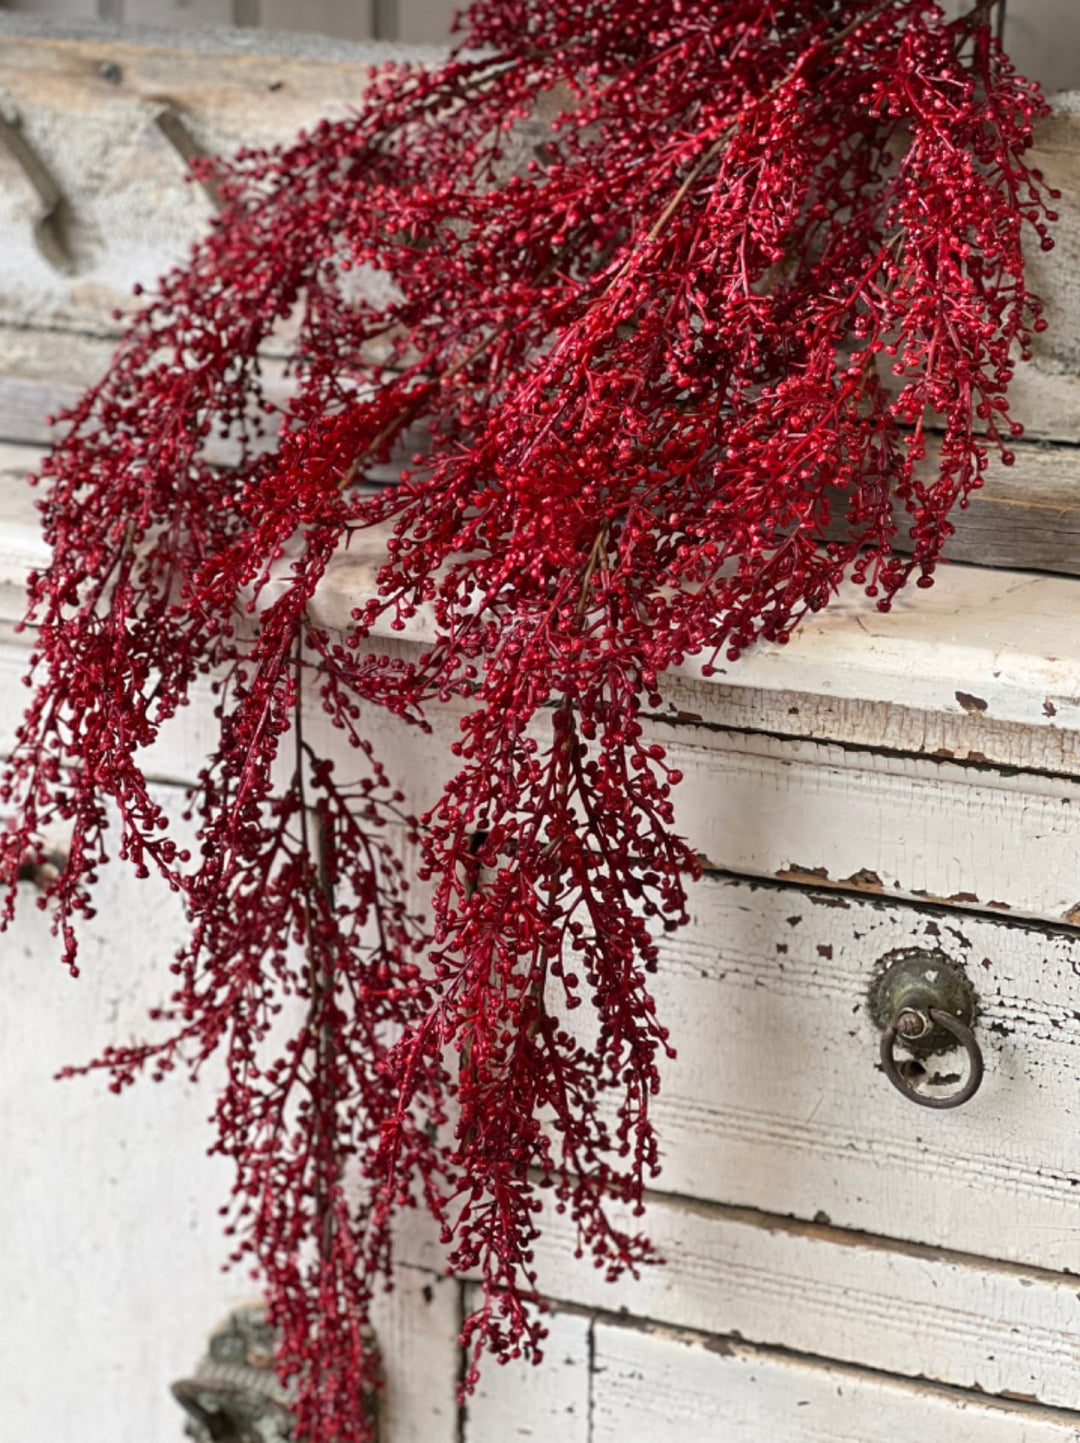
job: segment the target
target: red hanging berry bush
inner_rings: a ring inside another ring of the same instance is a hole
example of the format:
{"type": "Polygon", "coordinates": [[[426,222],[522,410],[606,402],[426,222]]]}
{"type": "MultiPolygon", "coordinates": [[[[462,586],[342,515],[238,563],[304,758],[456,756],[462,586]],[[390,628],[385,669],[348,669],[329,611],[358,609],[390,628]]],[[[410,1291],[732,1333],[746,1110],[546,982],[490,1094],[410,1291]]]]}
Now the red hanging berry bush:
{"type": "Polygon", "coordinates": [[[658,927],[679,926],[696,855],[673,830],[671,791],[680,778],[642,731],[662,673],[693,653],[732,660],[760,637],[781,641],[852,576],[884,609],[911,577],[928,586],[955,507],[981,484],[990,450],[1010,461],[1007,384],[1043,319],[1024,282],[1023,231],[1050,245],[1042,180],[1023,160],[1042,101],[991,39],[988,3],[951,25],[925,0],[481,0],[464,18],[464,48],[436,71],[387,67],[352,118],[211,169],[225,204],[208,237],[138,314],[107,375],[75,408],[44,468],[51,567],[31,581],[35,690],[1,794],[18,817],[5,842],[8,871],[61,825],[73,836],[68,865],[46,888],[69,966],[107,844],[144,876],[156,870],[183,896],[191,937],[175,963],[168,1040],[112,1049],[99,1061],[117,1086],[225,1054],[216,1148],[234,1160],[237,1253],[258,1263],[282,1337],[280,1368],[298,1384],[298,1437],[319,1443],[367,1439],[363,1394],[377,1371],[362,1329],[401,1208],[427,1207],[441,1223],[453,1268],[481,1276],[484,1303],[464,1327],[470,1355],[534,1353],[538,1190],[547,1187],[575,1221],[582,1246],[613,1278],[650,1257],[648,1242],[613,1223],[659,1170],[650,1107],[669,1038],[648,991],[658,927]],[[466,699],[456,772],[432,812],[411,823],[364,735],[378,707],[415,726],[449,697],[466,699]],[[221,732],[189,801],[199,845],[188,852],[149,787],[139,755],[211,677],[221,732]],[[335,551],[375,524],[393,523],[377,590],[340,634],[314,624],[309,605],[335,551]],[[413,914],[394,843],[403,822],[418,841],[435,900],[429,925],[413,914]],[[301,695],[317,695],[356,759],[336,769],[303,734],[301,695]],[[292,397],[274,405],[261,382],[259,350],[290,319],[292,397]],[[435,639],[410,661],[372,639],[380,618],[400,629],[424,605],[435,639]],[[544,103],[555,118],[526,168],[507,162],[508,135],[544,103]],[[405,432],[421,425],[431,441],[392,487],[368,484],[405,432]],[[207,453],[217,435],[235,444],[229,464],[207,453]],[[941,458],[920,469],[932,430],[941,458]]]}

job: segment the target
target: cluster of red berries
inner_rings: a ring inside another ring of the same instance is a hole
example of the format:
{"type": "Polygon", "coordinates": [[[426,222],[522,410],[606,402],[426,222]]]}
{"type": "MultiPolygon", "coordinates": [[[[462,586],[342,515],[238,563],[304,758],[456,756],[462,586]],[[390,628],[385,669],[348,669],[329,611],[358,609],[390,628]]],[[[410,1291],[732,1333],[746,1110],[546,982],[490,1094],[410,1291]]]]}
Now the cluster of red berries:
{"type": "Polygon", "coordinates": [[[46,887],[69,965],[106,846],[183,894],[191,939],[177,959],[167,1041],[114,1049],[99,1061],[117,1085],[224,1054],[217,1147],[236,1161],[236,1249],[260,1267],[298,1398],[298,1436],[312,1443],[355,1443],[369,1435],[364,1396],[377,1371],[363,1325],[402,1207],[426,1206],[441,1223],[454,1268],[480,1276],[484,1302],[464,1328],[472,1381],[481,1348],[508,1357],[539,1346],[533,1253],[541,1188],[575,1219],[582,1249],[613,1277],[649,1258],[649,1243],[613,1220],[636,1211],[659,1162],[650,1109],[668,1039],[649,992],[660,927],[683,922],[694,850],[672,830],[674,771],[642,730],[663,672],[692,653],[733,658],[761,637],[782,641],[852,575],[884,608],[911,576],[928,585],[955,506],[981,483],[990,450],[1010,460],[1006,386],[1042,317],[1024,282],[1022,232],[1046,239],[1048,196],[1024,157],[1044,103],[991,39],[986,0],[951,25],[924,0],[480,0],[463,19],[463,47],[441,69],[381,71],[354,117],[213,169],[225,205],[208,238],[144,305],[105,378],[75,407],[45,468],[44,522],[54,561],[31,583],[35,690],[0,796],[19,816],[5,843],[10,870],[61,824],[72,833],[70,862],[46,887]],[[415,725],[448,697],[467,707],[454,774],[431,814],[411,821],[365,738],[376,707],[415,725]],[[147,780],[140,754],[204,685],[216,691],[219,737],[189,802],[196,844],[185,845],[147,780]],[[375,595],[340,633],[313,622],[310,604],[334,552],[355,533],[389,522],[393,532],[375,595]],[[355,750],[347,779],[304,736],[302,696],[315,695],[355,750]],[[413,914],[394,835],[416,839],[435,897],[429,924],[413,914]],[[403,627],[425,605],[436,637],[422,654],[377,649],[376,623],[403,627]],[[392,487],[371,484],[402,436],[421,426],[431,441],[392,487]],[[263,384],[261,354],[288,335],[292,394],[275,402],[263,384]],[[932,431],[941,460],[931,475],[920,467],[932,431]]]}

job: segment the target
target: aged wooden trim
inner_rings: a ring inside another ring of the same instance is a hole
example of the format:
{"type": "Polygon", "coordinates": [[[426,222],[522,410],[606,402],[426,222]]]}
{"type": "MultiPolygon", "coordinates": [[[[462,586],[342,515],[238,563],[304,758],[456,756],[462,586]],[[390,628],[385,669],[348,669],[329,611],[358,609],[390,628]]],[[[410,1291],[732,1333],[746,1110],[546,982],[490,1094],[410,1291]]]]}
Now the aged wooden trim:
{"type": "MultiPolygon", "coordinates": [[[[543,1294],[586,1308],[628,1312],[642,1320],[712,1334],[736,1335],[754,1344],[833,1359],[913,1379],[925,1379],[1001,1397],[1021,1398],[1059,1409],[1080,1409],[1080,1373],[1074,1361],[1080,1344],[1080,1301],[1075,1277],[1022,1277],[993,1266],[978,1267],[827,1236],[810,1236],[785,1229],[781,1218],[764,1225],[724,1209],[654,1196],[641,1220],[623,1219],[627,1226],[642,1226],[657,1245],[664,1265],[645,1268],[640,1277],[613,1284],[578,1256],[574,1225],[547,1208],[538,1220],[542,1230],[534,1251],[543,1294]]],[[[436,1267],[439,1247],[416,1238],[405,1243],[418,1251],[410,1261],[436,1267]]]]}
{"type": "Polygon", "coordinates": [[[666,1326],[601,1310],[585,1311],[560,1301],[547,1319],[550,1332],[540,1370],[520,1361],[482,1372],[478,1393],[468,1406],[465,1443],[503,1443],[517,1433],[538,1439],[557,1436],[564,1443],[700,1443],[704,1437],[731,1443],[873,1443],[894,1443],[897,1438],[941,1439],[960,1435],[969,1443],[1075,1443],[1080,1426],[1076,1413],[1019,1400],[1004,1400],[782,1349],[757,1347],[742,1340],[666,1326]],[[580,1376],[584,1359],[588,1360],[587,1388],[580,1376]],[[581,1421],[583,1392],[588,1406],[588,1420],[581,1421]]]}
{"type": "MultiPolygon", "coordinates": [[[[1014,468],[993,465],[984,487],[973,494],[968,508],[954,513],[956,533],[943,552],[950,560],[1000,568],[1022,568],[1065,575],[1080,575],[1080,447],[1046,444],[1018,444],[1014,468]]],[[[0,442],[47,444],[53,437],[45,419],[74,405],[84,390],[104,373],[114,345],[112,339],[0,327],[0,442]]],[[[267,364],[273,400],[284,402],[292,390],[272,359],[267,364]]],[[[897,550],[911,550],[904,513],[898,508],[897,550]]],[[[422,432],[400,449],[403,462],[423,443],[422,432]]],[[[214,444],[213,459],[226,461],[232,458],[226,445],[214,444]]],[[[397,468],[386,469],[384,480],[396,480],[397,468]]]]}
{"type": "MultiPolygon", "coordinates": [[[[1011,444],[1016,464],[1006,468],[994,455],[983,486],[971,494],[967,508],[955,509],[950,520],[956,531],[944,547],[943,555],[950,560],[991,567],[1025,569],[1080,576],[1080,448],[1073,445],[1022,442],[1011,444]]],[[[894,547],[905,555],[913,550],[910,534],[911,518],[899,502],[893,507],[897,530],[894,547]]],[[[837,538],[846,535],[842,521],[843,506],[838,501],[829,535],[837,538]]],[[[931,477],[938,448],[933,446],[924,470],[931,477]]]]}
{"type": "MultiPolygon", "coordinates": [[[[1080,775],[1080,631],[1075,622],[1079,599],[1075,582],[957,567],[942,569],[935,589],[883,616],[855,594],[800,627],[787,649],[762,644],[706,681],[693,661],[664,679],[665,708],[653,722],[659,741],[671,740],[691,724],[732,731],[831,741],[857,749],[1068,776],[1080,775]],[[985,710],[959,701],[956,694],[988,702],[985,710]]],[[[37,534],[33,494],[25,486],[25,475],[39,464],[41,452],[34,447],[0,446],[0,623],[13,623],[23,614],[25,573],[49,560],[37,534]]],[[[372,586],[383,550],[357,539],[324,584],[316,604],[320,621],[337,626],[372,586]]],[[[198,704],[190,714],[192,745],[183,748],[196,772],[194,746],[211,741],[198,704]]],[[[390,633],[379,637],[382,646],[407,649],[431,634],[420,619],[412,643],[390,633]]],[[[186,781],[192,774],[174,761],[161,775],[186,781]]],[[[15,650],[3,665],[17,674],[23,663],[15,650]]],[[[12,636],[14,647],[28,642],[12,636]]]]}
{"type": "Polygon", "coordinates": [[[652,1438],[668,1443],[699,1443],[703,1437],[723,1438],[724,1443],[793,1443],[894,1443],[897,1438],[936,1440],[954,1437],[973,1443],[1074,1443],[1080,1429],[1074,1413],[1019,1402],[1007,1403],[923,1382],[912,1383],[892,1375],[686,1331],[597,1319],[593,1331],[594,1378],[590,1443],[629,1443],[652,1438]]]}
{"type": "Polygon", "coordinates": [[[213,208],[205,196],[185,184],[185,165],[154,123],[165,104],[181,119],[194,145],[213,154],[282,142],[326,116],[342,117],[361,97],[376,63],[394,57],[422,62],[438,53],[399,47],[267,38],[238,31],[175,33],[83,26],[61,32],[23,24],[20,17],[0,16],[0,96],[21,115],[24,136],[57,180],[68,203],[67,229],[74,274],[63,278],[38,254],[32,230],[38,200],[13,183],[15,163],[0,152],[0,229],[5,239],[0,261],[0,321],[13,325],[58,327],[114,335],[119,327],[112,313],[131,309],[131,286],[137,279],[147,284],[184,257],[191,243],[205,232],[213,208]]]}
{"type": "MultiPolygon", "coordinates": [[[[807,619],[786,648],[762,642],[734,664],[721,662],[714,677],[701,678],[701,659],[689,660],[666,684],[670,724],[656,723],[669,732],[707,717],[716,726],[820,738],[935,757],[1072,774],[1080,774],[1080,584],[1073,579],[955,566],[942,568],[933,590],[900,597],[890,614],[881,614],[863,594],[851,587],[821,614],[807,619]]],[[[36,535],[33,499],[24,479],[40,462],[41,450],[31,446],[0,445],[0,583],[9,589],[0,618],[15,621],[23,611],[18,591],[27,571],[48,559],[36,535]]],[[[331,628],[346,625],[351,610],[372,590],[383,552],[382,536],[357,537],[331,568],[312,607],[317,620],[331,628]]],[[[431,638],[431,619],[420,615],[405,634],[417,643],[431,638]]],[[[389,480],[397,468],[392,462],[384,470],[389,480]]],[[[384,641],[397,641],[399,634],[387,631],[384,641]]]]}

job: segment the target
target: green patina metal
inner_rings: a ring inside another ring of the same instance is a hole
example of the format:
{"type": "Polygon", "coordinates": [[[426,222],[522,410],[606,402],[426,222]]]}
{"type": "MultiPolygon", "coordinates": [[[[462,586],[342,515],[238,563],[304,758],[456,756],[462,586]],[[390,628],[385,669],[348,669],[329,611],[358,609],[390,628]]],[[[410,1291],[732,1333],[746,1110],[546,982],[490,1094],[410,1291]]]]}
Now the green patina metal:
{"type": "Polygon", "coordinates": [[[949,1013],[969,1027],[975,1021],[977,1000],[974,988],[960,964],[939,949],[905,948],[886,954],[879,962],[869,990],[869,1009],[875,1024],[883,1031],[899,1018],[910,1021],[910,1029],[902,1025],[897,1029],[906,1047],[917,1057],[952,1051],[960,1045],[957,1039],[943,1028],[933,1024],[928,1015],[931,1009],[949,1013]]]}

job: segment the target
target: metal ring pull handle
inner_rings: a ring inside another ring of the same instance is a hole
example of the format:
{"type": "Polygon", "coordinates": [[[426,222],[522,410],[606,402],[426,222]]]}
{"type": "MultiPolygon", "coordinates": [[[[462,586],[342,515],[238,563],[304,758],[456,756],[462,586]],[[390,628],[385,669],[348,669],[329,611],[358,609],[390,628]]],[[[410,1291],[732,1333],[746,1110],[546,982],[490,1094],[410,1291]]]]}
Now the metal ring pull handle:
{"type": "Polygon", "coordinates": [[[983,1077],[984,1067],[981,1051],[972,1030],[961,1020],[940,1009],[930,1008],[925,1015],[914,1009],[906,1009],[897,1014],[882,1035],[880,1052],[883,1069],[892,1085],[909,1100],[921,1106],[940,1110],[955,1108],[970,1100],[978,1090],[983,1077]],[[954,1035],[966,1051],[969,1065],[968,1079],[958,1091],[939,1097],[919,1092],[900,1074],[894,1054],[894,1044],[897,1036],[914,1037],[932,1031],[936,1026],[954,1035]],[[926,1025],[916,1032],[907,1030],[913,1025],[909,1019],[917,1019],[926,1025]]]}
{"type": "Polygon", "coordinates": [[[938,948],[906,947],[880,957],[868,992],[869,1013],[881,1031],[880,1062],[888,1080],[906,1099],[920,1106],[940,1110],[955,1108],[972,1099],[981,1084],[984,1068],[980,1048],[972,1030],[979,1007],[974,989],[960,962],[938,948]],[[967,1079],[953,1093],[937,1096],[918,1090],[910,1075],[922,1061],[963,1048],[968,1057],[967,1079]],[[906,1068],[897,1061],[894,1048],[899,1038],[912,1055],[912,1063],[906,1068]]]}

